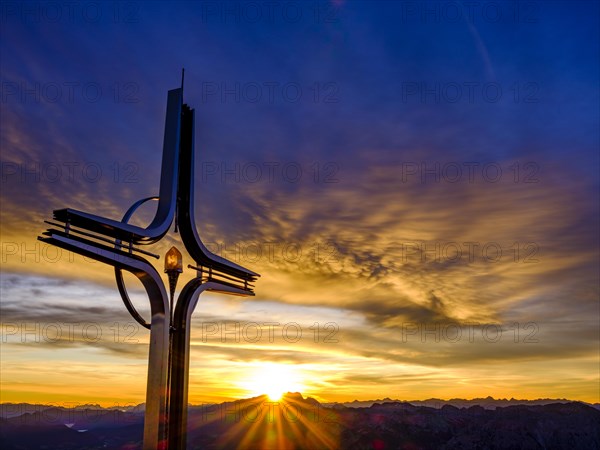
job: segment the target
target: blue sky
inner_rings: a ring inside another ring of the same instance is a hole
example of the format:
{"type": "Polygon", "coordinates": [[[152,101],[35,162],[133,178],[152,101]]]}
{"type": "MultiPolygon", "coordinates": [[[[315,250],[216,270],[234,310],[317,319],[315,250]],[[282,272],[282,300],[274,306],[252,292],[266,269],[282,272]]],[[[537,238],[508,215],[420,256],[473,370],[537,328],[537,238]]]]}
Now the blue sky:
{"type": "MultiPolygon", "coordinates": [[[[134,200],[156,193],[167,90],[179,86],[181,68],[185,66],[185,101],[196,109],[196,189],[198,220],[203,236],[217,251],[262,273],[255,298],[238,307],[217,296],[210,301],[230,305],[233,316],[199,311],[204,320],[246,320],[276,309],[286,324],[300,317],[307,327],[322,316],[339,324],[340,342],[332,348],[311,343],[272,350],[267,344],[245,349],[196,341],[220,368],[266,361],[306,367],[306,390],[337,399],[384,396],[476,396],[486,391],[461,387],[491,381],[490,395],[561,396],[597,401],[598,278],[599,8],[597,2],[316,2],[229,2],[3,3],[1,20],[2,302],[7,324],[43,323],[13,286],[36,285],[32,300],[55,321],[76,320],[64,311],[77,306],[60,296],[62,282],[98,293],[91,309],[82,311],[81,321],[128,321],[107,268],[45,249],[35,240],[53,209],[69,206],[118,219],[134,200]],[[509,339],[496,343],[402,342],[406,324],[450,323],[500,326],[508,334],[513,324],[537,324],[539,341],[528,346],[509,339]],[[342,366],[349,376],[338,378],[342,366]],[[325,381],[314,379],[321,369],[325,381]]],[[[91,344],[85,340],[59,346],[53,341],[28,358],[31,347],[13,341],[6,368],[11,399],[47,397],[53,389],[34,377],[28,386],[18,386],[19,367],[37,367],[61,352],[61,361],[76,361],[91,344]]],[[[220,385],[219,375],[211,386],[198,386],[192,400],[240,395],[240,391],[220,385]]],[[[111,361],[134,353],[143,373],[144,350],[116,349],[113,341],[104,347],[111,361]]],[[[174,234],[154,250],[160,254],[179,239],[174,234]]],[[[135,401],[140,394],[125,387],[121,399],[135,401]]],[[[142,223],[153,212],[145,209],[138,220],[142,223]]]]}

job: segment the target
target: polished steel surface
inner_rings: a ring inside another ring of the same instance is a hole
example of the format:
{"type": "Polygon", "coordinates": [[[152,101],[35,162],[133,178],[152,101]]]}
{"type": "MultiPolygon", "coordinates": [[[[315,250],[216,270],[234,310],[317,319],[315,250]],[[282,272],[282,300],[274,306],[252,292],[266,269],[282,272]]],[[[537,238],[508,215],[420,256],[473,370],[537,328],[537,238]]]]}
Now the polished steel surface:
{"type": "Polygon", "coordinates": [[[77,210],[67,208],[54,211],[54,220],[97,233],[139,245],[144,244],[150,244],[158,241],[166,234],[173,220],[175,214],[177,190],[177,174],[179,166],[179,156],[181,115],[183,88],[169,90],[168,96],[163,148],[162,167],[159,194],[159,202],[156,215],[148,227],[143,228],[77,210]]]}
{"type": "Polygon", "coordinates": [[[167,364],[169,348],[169,306],[167,294],[162,280],[159,274],[149,262],[140,257],[107,247],[100,247],[73,237],[65,236],[62,232],[50,233],[38,239],[65,249],[129,272],[135,275],[142,282],[150,301],[151,313],[149,355],[144,426],[144,441],[143,448],[147,450],[159,448],[159,444],[164,440],[164,430],[166,423],[165,413],[167,392],[167,364]]]}
{"type": "Polygon", "coordinates": [[[117,287],[125,306],[135,320],[150,331],[150,340],[143,449],[184,449],[186,444],[189,360],[191,317],[201,293],[207,291],[232,295],[253,296],[253,283],[260,275],[212,253],[205,247],[197,231],[194,214],[194,110],[183,104],[183,85],[169,92],[168,97],[159,195],[138,200],[127,210],[121,222],[68,208],[54,211],[54,221],[45,221],[52,226],[37,239],[86,256],[114,267],[117,287]],[[135,246],[158,242],[168,231],[175,217],[182,241],[196,265],[187,265],[196,271],[196,277],[187,283],[174,304],[176,277],[171,277],[171,303],[162,279],[156,269],[139,254],[159,258],[159,256],[135,246]],[[137,311],[129,298],[122,274],[123,270],[133,273],[143,284],[151,304],[151,319],[148,323],[137,311]],[[147,228],[131,225],[127,222],[141,205],[150,200],[158,200],[157,213],[147,228]]]}
{"type": "Polygon", "coordinates": [[[203,243],[198,233],[195,222],[194,207],[194,169],[195,165],[194,156],[195,137],[194,126],[195,111],[184,104],[182,112],[182,134],[180,159],[178,205],[177,220],[182,240],[188,252],[199,266],[214,269],[242,280],[254,281],[260,275],[248,269],[210,252],[203,243]]]}

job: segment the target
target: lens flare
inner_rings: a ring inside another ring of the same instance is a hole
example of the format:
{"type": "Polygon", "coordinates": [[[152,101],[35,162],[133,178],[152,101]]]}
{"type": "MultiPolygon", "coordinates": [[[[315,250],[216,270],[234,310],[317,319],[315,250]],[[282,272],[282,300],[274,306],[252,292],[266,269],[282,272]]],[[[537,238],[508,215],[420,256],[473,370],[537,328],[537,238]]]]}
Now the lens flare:
{"type": "Polygon", "coordinates": [[[239,384],[252,395],[257,396],[266,394],[270,400],[275,401],[280,400],[283,395],[288,392],[302,392],[304,386],[299,371],[295,366],[284,364],[267,363],[256,367],[249,374],[248,378],[243,381],[239,384]]]}

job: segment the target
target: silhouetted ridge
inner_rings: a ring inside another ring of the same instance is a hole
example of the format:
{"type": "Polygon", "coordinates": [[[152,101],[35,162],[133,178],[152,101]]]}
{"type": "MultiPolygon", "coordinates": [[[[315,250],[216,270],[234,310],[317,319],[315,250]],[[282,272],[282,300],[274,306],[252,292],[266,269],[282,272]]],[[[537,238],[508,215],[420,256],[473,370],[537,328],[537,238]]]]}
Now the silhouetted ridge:
{"type": "MultiPolygon", "coordinates": [[[[252,448],[310,449],[319,448],[342,449],[372,449],[375,441],[380,448],[458,449],[517,448],[587,449],[600,448],[600,410],[579,402],[556,402],[545,404],[516,404],[490,409],[464,401],[468,406],[458,407],[447,402],[437,408],[396,401],[383,401],[367,407],[347,407],[341,404],[327,406],[295,392],[285,394],[279,401],[273,402],[266,395],[216,404],[193,405],[189,407],[188,440],[189,448],[219,449],[252,448]]],[[[116,448],[142,449],[143,414],[139,410],[98,409],[92,404],[89,409],[50,407],[44,409],[39,405],[19,405],[25,410],[34,411],[15,416],[15,410],[6,411],[8,405],[3,405],[2,414],[10,418],[0,418],[0,441],[2,450],[22,450],[48,448],[67,450],[116,448]]]]}

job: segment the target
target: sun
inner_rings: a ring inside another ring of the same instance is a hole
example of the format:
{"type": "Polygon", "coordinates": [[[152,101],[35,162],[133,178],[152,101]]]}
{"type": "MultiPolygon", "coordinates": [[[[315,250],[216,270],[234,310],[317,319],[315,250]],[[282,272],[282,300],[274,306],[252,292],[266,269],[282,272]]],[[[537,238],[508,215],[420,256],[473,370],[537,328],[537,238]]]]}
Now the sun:
{"type": "Polygon", "coordinates": [[[251,395],[257,396],[266,394],[271,401],[278,401],[286,392],[302,392],[303,387],[301,376],[297,367],[287,364],[263,363],[256,367],[248,373],[248,378],[244,380],[241,384],[251,395]]]}

